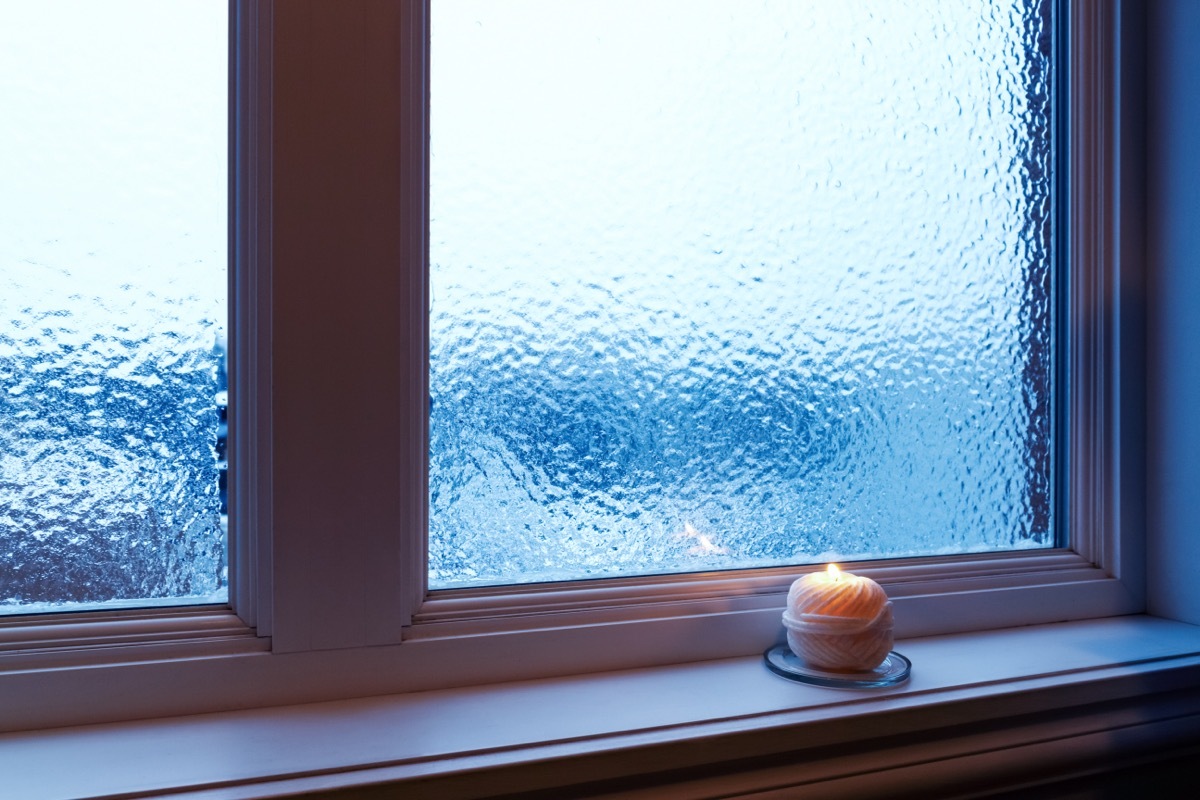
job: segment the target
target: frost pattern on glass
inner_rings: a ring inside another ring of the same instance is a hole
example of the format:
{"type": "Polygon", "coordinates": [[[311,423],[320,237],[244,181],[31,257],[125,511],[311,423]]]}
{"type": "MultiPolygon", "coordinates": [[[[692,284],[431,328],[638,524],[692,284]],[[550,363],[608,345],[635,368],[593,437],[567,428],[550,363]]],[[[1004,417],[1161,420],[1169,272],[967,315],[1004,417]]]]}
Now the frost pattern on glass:
{"type": "Polygon", "coordinates": [[[72,2],[5,3],[0,13],[0,371],[0,614],[168,602],[217,602],[226,600],[225,538],[219,445],[223,446],[227,150],[227,7],[207,0],[72,2]]]}
{"type": "Polygon", "coordinates": [[[1051,546],[1051,184],[1049,1],[1041,0],[948,3],[647,0],[439,0],[432,4],[430,582],[435,588],[1051,546]]]}

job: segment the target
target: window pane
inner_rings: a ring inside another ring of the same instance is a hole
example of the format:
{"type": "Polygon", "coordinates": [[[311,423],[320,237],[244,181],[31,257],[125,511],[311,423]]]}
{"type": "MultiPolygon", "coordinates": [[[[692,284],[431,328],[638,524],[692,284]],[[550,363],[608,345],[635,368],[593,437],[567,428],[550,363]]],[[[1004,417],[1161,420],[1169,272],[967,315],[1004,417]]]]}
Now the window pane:
{"type": "Polygon", "coordinates": [[[0,365],[0,614],[107,605],[225,601],[225,524],[218,445],[223,439],[227,181],[227,4],[210,0],[74,0],[43,0],[0,5],[0,365]]]}
{"type": "Polygon", "coordinates": [[[430,583],[442,587],[1051,546],[1052,189],[1049,3],[1042,0],[943,3],[707,0],[434,0],[432,26],[430,583]]]}

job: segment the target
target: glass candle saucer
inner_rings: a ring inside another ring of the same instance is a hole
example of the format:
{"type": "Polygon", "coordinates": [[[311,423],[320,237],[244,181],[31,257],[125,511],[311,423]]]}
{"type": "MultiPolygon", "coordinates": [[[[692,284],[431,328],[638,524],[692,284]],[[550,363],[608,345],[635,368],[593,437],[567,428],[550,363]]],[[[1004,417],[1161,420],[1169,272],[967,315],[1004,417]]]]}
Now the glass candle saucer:
{"type": "Polygon", "coordinates": [[[809,666],[792,652],[787,644],[778,644],[764,652],[764,660],[769,670],[783,678],[793,681],[830,688],[845,688],[852,689],[894,686],[907,681],[911,672],[911,662],[904,656],[892,650],[879,666],[872,670],[861,672],[836,672],[817,669],[809,666]]]}

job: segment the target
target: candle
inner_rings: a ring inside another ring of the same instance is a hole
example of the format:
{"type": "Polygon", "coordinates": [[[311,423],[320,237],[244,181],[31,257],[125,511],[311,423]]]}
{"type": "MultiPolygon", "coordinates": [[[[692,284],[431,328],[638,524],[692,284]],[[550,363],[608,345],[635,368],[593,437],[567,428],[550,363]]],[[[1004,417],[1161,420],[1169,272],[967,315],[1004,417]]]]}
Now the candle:
{"type": "Polygon", "coordinates": [[[831,563],[826,571],[808,574],[796,580],[791,586],[783,618],[788,644],[794,654],[815,669],[844,672],[859,672],[872,670],[883,662],[893,646],[893,625],[891,604],[881,586],[871,579],[842,572],[831,563]]]}

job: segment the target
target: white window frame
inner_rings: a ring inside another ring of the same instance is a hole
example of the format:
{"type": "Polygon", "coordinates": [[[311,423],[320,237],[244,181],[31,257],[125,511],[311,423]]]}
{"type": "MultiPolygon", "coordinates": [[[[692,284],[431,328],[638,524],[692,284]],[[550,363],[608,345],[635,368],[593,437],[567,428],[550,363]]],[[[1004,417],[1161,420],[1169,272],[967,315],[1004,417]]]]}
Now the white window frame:
{"type": "MultiPolygon", "coordinates": [[[[425,590],[427,391],[427,215],[428,1],[236,0],[232,3],[234,100],[231,316],[231,594],[229,606],[13,618],[0,622],[0,690],[7,700],[1,731],[374,695],[761,653],[780,635],[779,615],[788,585],[804,567],[431,592],[425,590]]],[[[855,564],[855,571],[881,581],[894,601],[899,638],[1138,613],[1145,610],[1142,368],[1140,361],[1142,307],[1138,218],[1130,201],[1140,164],[1130,153],[1129,102],[1120,93],[1124,50],[1118,0],[1071,0],[1070,274],[1069,382],[1066,479],[1072,546],[1064,549],[855,564]]]]}

